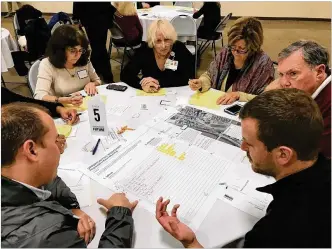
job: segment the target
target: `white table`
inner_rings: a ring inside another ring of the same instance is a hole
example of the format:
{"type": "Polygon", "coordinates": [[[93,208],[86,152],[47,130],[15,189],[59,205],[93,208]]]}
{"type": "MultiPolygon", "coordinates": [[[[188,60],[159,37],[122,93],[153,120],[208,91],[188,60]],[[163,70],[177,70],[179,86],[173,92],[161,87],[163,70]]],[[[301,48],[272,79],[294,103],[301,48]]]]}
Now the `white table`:
{"type": "Polygon", "coordinates": [[[16,43],[11,36],[9,31],[7,29],[3,28],[1,28],[1,72],[8,72],[8,69],[14,67],[14,64],[13,59],[11,53],[13,51],[18,51],[18,48],[16,43]]]}
{"type": "MultiPolygon", "coordinates": [[[[241,211],[222,201],[217,200],[209,213],[201,225],[196,233],[199,241],[206,247],[215,247],[223,245],[230,241],[243,235],[252,228],[258,219],[241,211]]],[[[194,93],[187,86],[167,89],[173,89],[177,92],[176,96],[172,95],[157,97],[140,97],[136,96],[136,90],[130,87],[124,92],[119,92],[106,89],[106,85],[98,87],[99,94],[108,95],[106,107],[106,111],[111,106],[116,104],[131,105],[131,108],[121,116],[112,116],[112,120],[116,123],[126,122],[129,127],[137,128],[137,127],[164,110],[166,107],[160,105],[160,100],[167,99],[177,98],[180,102],[188,100],[190,95],[194,93]],[[140,111],[140,103],[144,103],[148,106],[148,111],[140,111]],[[141,115],[135,121],[131,118],[133,114],[139,112],[141,115]]],[[[133,247],[144,248],[182,247],[183,246],[179,243],[163,230],[155,218],[154,214],[147,211],[138,205],[134,211],[133,215],[134,223],[134,232],[133,247]]],[[[78,123],[78,129],[75,137],[67,138],[67,147],[60,160],[60,165],[71,163],[78,161],[82,162],[93,157],[91,153],[83,152],[81,149],[90,134],[89,121],[78,123]]],[[[96,221],[97,226],[96,235],[93,241],[89,244],[88,248],[97,248],[99,240],[104,230],[105,222],[105,215],[96,200],[100,197],[106,198],[110,196],[113,192],[92,179],[92,184],[93,206],[81,208],[96,221]]],[[[237,120],[237,117],[227,114],[222,110],[226,107],[221,106],[221,110],[211,112],[224,116],[231,119],[237,120]]],[[[240,153],[240,149],[236,147],[233,148],[240,153]]],[[[239,161],[243,159],[244,152],[239,159],[239,161]]],[[[208,110],[204,108],[199,109],[208,110]]],[[[126,85],[124,83],[119,84],[126,85]]]]}
{"type": "MultiPolygon", "coordinates": [[[[166,19],[170,21],[175,17],[181,15],[185,15],[192,16],[194,12],[194,9],[192,8],[177,6],[163,6],[160,5],[156,6],[152,7],[154,8],[146,9],[139,9],[138,11],[138,15],[142,25],[143,29],[143,33],[142,40],[145,41],[147,40],[147,33],[148,29],[152,22],[158,19],[166,19]]],[[[201,18],[195,19],[197,28],[198,28],[202,20],[202,16],[201,18]]],[[[179,40],[183,41],[184,42],[190,39],[189,38],[183,37],[179,37],[179,40]]]]}

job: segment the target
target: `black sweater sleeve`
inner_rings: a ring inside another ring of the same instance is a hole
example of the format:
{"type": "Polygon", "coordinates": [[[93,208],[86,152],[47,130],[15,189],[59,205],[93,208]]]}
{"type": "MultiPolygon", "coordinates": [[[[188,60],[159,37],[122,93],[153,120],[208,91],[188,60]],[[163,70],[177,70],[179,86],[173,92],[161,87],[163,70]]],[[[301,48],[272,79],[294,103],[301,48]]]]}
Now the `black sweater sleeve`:
{"type": "Polygon", "coordinates": [[[141,80],[138,76],[138,73],[141,71],[142,67],[142,58],[144,58],[144,51],[147,51],[143,43],[142,45],[136,52],[134,56],[123,69],[120,76],[121,81],[124,82],[130,86],[139,89],[141,89],[141,85],[139,84],[141,80]]]}
{"type": "Polygon", "coordinates": [[[196,19],[197,19],[202,15],[203,15],[205,10],[205,6],[203,3],[203,6],[199,9],[201,10],[199,10],[193,14],[193,18],[196,19]]]}
{"type": "Polygon", "coordinates": [[[22,96],[13,92],[12,92],[6,88],[2,87],[1,88],[1,105],[3,105],[15,102],[24,102],[37,104],[42,106],[46,108],[50,111],[52,117],[59,117],[59,115],[56,111],[56,107],[60,106],[64,106],[62,104],[58,103],[54,103],[35,99],[22,96]]]}

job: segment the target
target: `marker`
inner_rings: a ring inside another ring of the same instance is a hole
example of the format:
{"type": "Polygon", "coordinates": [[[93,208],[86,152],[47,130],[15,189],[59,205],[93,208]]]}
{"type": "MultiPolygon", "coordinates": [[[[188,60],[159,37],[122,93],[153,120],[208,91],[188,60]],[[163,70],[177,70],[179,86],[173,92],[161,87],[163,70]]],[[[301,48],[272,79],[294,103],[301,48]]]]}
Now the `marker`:
{"type": "Polygon", "coordinates": [[[100,139],[98,139],[97,143],[92,152],[92,155],[96,155],[95,154],[98,148],[100,141],[100,139]]]}

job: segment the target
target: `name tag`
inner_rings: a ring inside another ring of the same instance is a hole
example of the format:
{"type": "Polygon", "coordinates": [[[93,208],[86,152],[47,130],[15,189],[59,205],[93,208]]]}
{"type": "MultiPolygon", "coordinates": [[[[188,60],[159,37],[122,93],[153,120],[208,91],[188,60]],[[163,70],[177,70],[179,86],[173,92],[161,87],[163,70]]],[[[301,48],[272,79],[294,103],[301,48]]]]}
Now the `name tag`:
{"type": "Polygon", "coordinates": [[[87,70],[85,69],[81,70],[77,72],[79,78],[82,79],[89,77],[88,76],[87,70]]]}
{"type": "Polygon", "coordinates": [[[174,71],[177,70],[178,65],[178,61],[167,59],[165,63],[165,69],[169,69],[174,71]]]}

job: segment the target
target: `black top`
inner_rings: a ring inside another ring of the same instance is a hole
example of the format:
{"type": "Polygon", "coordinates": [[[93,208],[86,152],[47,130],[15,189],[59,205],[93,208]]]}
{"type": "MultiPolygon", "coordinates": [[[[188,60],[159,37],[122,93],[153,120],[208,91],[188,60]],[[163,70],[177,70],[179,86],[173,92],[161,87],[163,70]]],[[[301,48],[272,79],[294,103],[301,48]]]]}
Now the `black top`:
{"type": "Polygon", "coordinates": [[[12,92],[6,88],[2,87],[1,88],[1,105],[3,105],[15,102],[25,102],[37,104],[42,106],[46,108],[50,111],[52,117],[59,117],[59,115],[56,111],[56,107],[60,106],[64,106],[63,105],[59,103],[55,103],[39,100],[22,96],[13,92],[12,92]]]}
{"type": "Polygon", "coordinates": [[[225,92],[227,92],[227,90],[231,87],[238,77],[240,75],[241,69],[236,69],[234,63],[231,63],[229,73],[227,79],[225,88],[225,92]]]}
{"type": "Polygon", "coordinates": [[[202,22],[202,24],[206,30],[213,32],[221,20],[220,8],[218,4],[215,2],[205,2],[201,8],[200,10],[193,14],[193,18],[196,19],[200,17],[202,15],[204,15],[202,22]]]}
{"type": "Polygon", "coordinates": [[[317,162],[312,166],[295,174],[286,177],[272,184],[256,189],[259,191],[271,194],[274,199],[268,207],[266,215],[256,223],[252,230],[247,233],[245,237],[244,247],[256,247],[275,248],[286,247],[291,248],[298,247],[302,248],[327,247],[331,248],[331,160],[327,159],[322,155],[319,155],[317,162]]]}
{"type": "Polygon", "coordinates": [[[137,2],[137,9],[142,9],[143,8],[142,3],[146,3],[150,5],[150,9],[151,8],[155,6],[160,5],[160,2],[137,2]]]}
{"type": "MultiPolygon", "coordinates": [[[[172,50],[175,56],[174,60],[178,61],[178,65],[177,70],[166,69],[162,72],[158,67],[152,47],[150,49],[145,42],[142,42],[142,45],[135,54],[133,58],[125,67],[121,74],[121,81],[122,81],[135,88],[141,88],[140,83],[141,79],[137,76],[141,70],[142,78],[147,77],[151,77],[159,81],[161,87],[175,87],[188,85],[189,79],[194,77],[194,63],[193,56],[187,49],[183,43],[176,41],[173,45],[172,50]]],[[[169,59],[173,59],[171,55],[169,59]]]]}

